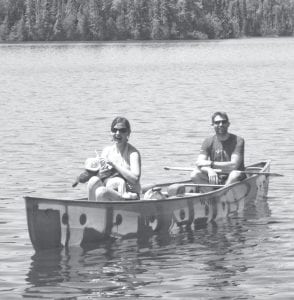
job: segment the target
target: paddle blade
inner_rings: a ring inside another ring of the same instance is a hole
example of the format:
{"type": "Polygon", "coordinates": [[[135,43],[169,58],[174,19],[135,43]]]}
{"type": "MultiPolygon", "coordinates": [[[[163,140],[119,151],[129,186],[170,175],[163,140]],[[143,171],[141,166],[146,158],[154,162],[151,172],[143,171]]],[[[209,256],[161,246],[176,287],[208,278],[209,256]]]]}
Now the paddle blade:
{"type": "Polygon", "coordinates": [[[95,172],[86,170],[80,174],[72,185],[72,187],[76,187],[79,183],[85,183],[93,176],[97,175],[97,172],[95,172]]]}
{"type": "Polygon", "coordinates": [[[244,171],[245,173],[251,175],[249,174],[255,175],[253,174],[263,175],[277,177],[281,177],[285,176],[283,174],[268,172],[258,172],[244,171]]]}
{"type": "Polygon", "coordinates": [[[77,186],[79,182],[77,181],[75,181],[72,185],[73,188],[77,186]]]}

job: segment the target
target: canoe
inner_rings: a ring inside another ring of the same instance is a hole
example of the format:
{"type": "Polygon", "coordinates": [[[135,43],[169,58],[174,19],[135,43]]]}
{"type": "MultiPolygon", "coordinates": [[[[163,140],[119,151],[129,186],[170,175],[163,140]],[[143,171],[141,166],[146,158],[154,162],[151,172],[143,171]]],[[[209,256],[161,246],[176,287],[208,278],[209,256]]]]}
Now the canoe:
{"type": "Polygon", "coordinates": [[[115,201],[89,201],[85,199],[68,200],[60,199],[50,199],[25,196],[27,220],[29,234],[33,247],[37,250],[76,246],[84,247],[90,244],[98,244],[114,238],[146,238],[156,234],[171,234],[187,228],[194,230],[211,222],[242,211],[249,201],[256,201],[267,196],[269,177],[266,172],[270,172],[270,161],[263,161],[248,166],[246,170],[256,171],[252,174],[247,174],[244,180],[229,185],[211,186],[209,192],[201,192],[202,186],[188,181],[172,182],[154,185],[149,188],[148,193],[162,199],[143,199],[143,194],[141,200],[115,201]]]}

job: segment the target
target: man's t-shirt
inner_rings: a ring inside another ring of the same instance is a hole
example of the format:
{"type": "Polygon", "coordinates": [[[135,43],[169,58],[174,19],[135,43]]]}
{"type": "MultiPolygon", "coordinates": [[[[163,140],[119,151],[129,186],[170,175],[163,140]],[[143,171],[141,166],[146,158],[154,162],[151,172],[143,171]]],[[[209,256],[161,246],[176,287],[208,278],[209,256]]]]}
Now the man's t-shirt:
{"type": "Polygon", "coordinates": [[[205,139],[201,147],[200,153],[205,155],[213,161],[217,161],[221,162],[230,161],[233,153],[238,154],[241,158],[241,162],[237,169],[238,170],[244,170],[244,143],[245,145],[244,139],[240,137],[233,134],[230,134],[229,138],[224,141],[219,141],[215,135],[211,137],[205,139]]]}

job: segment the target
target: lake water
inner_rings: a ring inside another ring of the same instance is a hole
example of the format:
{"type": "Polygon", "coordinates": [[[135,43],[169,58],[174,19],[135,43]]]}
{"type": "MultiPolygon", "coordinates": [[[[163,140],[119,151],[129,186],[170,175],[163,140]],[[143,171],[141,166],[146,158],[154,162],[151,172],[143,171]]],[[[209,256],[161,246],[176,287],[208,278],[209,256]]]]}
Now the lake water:
{"type": "Polygon", "coordinates": [[[151,42],[129,43],[1,44],[0,49],[0,174],[1,178],[0,209],[0,260],[1,264],[0,283],[0,299],[98,299],[102,298],[155,299],[294,299],[294,138],[294,38],[260,39],[190,42],[151,42]],[[140,149],[142,157],[142,184],[189,178],[188,173],[163,170],[164,166],[192,166],[198,154],[202,139],[213,133],[210,124],[211,113],[221,109],[228,113],[231,121],[230,131],[246,138],[246,164],[265,159],[272,159],[272,172],[284,173],[284,177],[272,177],[267,200],[238,216],[213,224],[195,232],[181,232],[172,236],[155,236],[143,244],[135,240],[118,241],[93,249],[72,248],[67,250],[35,253],[29,240],[23,196],[27,195],[60,198],[77,198],[86,196],[85,184],[74,189],[70,186],[83,168],[84,160],[110,143],[109,129],[112,119],[118,115],[126,116],[132,123],[131,143],[140,149]]]}

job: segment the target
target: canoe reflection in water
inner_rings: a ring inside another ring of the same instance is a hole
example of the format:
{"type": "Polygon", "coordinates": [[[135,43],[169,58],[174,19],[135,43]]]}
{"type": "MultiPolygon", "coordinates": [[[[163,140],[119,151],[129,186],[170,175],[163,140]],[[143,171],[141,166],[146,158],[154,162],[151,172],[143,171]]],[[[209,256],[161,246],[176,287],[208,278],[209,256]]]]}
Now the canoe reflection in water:
{"type": "Polygon", "coordinates": [[[204,224],[196,229],[192,229],[188,226],[182,226],[181,231],[176,234],[168,234],[159,232],[148,237],[141,238],[119,239],[113,239],[96,245],[92,244],[76,247],[38,251],[32,258],[31,267],[26,279],[31,283],[31,287],[26,290],[24,296],[29,297],[47,294],[47,297],[57,298],[66,295],[74,297],[85,295],[96,297],[102,297],[140,295],[140,290],[145,286],[161,285],[162,275],[177,278],[183,276],[190,276],[195,279],[202,279],[193,281],[193,285],[212,286],[228,284],[235,281],[235,277],[241,272],[246,272],[248,259],[247,255],[248,249],[256,246],[253,240],[258,240],[266,234],[266,224],[259,230],[248,231],[249,224],[260,217],[270,216],[266,199],[261,198],[258,205],[252,205],[245,209],[242,217],[235,213],[225,220],[221,219],[204,224]]]}
{"type": "Polygon", "coordinates": [[[98,202],[81,200],[65,200],[25,197],[29,234],[35,250],[39,250],[75,246],[87,247],[87,245],[100,243],[115,238],[127,239],[131,238],[146,239],[155,234],[167,235],[179,232],[184,228],[195,230],[202,227],[212,221],[225,218],[235,213],[242,213],[248,203],[267,196],[269,177],[262,172],[268,172],[271,164],[267,161],[251,165],[250,169],[254,168],[262,173],[250,175],[243,181],[226,186],[222,186],[204,194],[199,191],[199,186],[187,181],[174,184],[163,184],[155,186],[163,191],[164,198],[159,200],[111,201],[98,202]]]}

